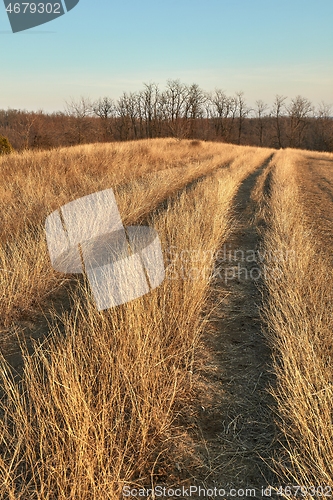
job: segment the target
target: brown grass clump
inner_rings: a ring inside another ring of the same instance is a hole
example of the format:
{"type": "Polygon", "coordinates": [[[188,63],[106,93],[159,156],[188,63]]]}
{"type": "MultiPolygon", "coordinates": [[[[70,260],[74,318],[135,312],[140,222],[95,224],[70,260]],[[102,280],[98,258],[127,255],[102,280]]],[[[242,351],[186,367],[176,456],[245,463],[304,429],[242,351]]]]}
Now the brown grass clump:
{"type": "MultiPolygon", "coordinates": [[[[305,153],[288,150],[277,154],[271,188],[271,208],[266,222],[270,225],[265,237],[266,265],[265,273],[266,303],[263,312],[267,327],[267,332],[274,354],[274,363],[277,379],[277,385],[273,392],[277,402],[285,454],[276,465],[284,480],[305,487],[302,491],[316,498],[330,492],[324,487],[332,485],[333,441],[332,431],[333,397],[332,339],[333,317],[332,265],[318,244],[313,230],[307,225],[296,179],[297,168],[302,168],[306,159],[305,153]],[[321,485],[324,490],[317,489],[321,485]]],[[[290,498],[296,492],[292,488],[290,498]]]]}
{"type": "MultiPolygon", "coordinates": [[[[12,500],[95,500],[120,498],[123,485],[130,484],[148,486],[171,479],[178,469],[176,453],[180,432],[175,425],[178,411],[185,406],[191,394],[191,369],[205,319],[202,313],[209,291],[214,253],[224,241],[230,225],[230,209],[233,197],[242,179],[256,168],[267,152],[250,148],[233,148],[201,144],[202,158],[191,158],[187,165],[179,165],[175,152],[170,153],[170,164],[158,177],[154,172],[138,180],[133,167],[133,179],[115,190],[118,204],[125,223],[135,223],[143,219],[157,229],[161,240],[167,267],[164,283],[147,295],[111,310],[98,312],[83,279],[78,290],[72,290],[72,308],[63,314],[53,312],[48,339],[35,348],[34,355],[24,354],[24,372],[20,380],[15,379],[4,358],[0,364],[4,396],[2,400],[3,424],[0,431],[0,497],[12,500]],[[231,163],[237,149],[238,157],[231,163]]],[[[36,238],[21,249],[22,257],[19,261],[11,239],[13,258],[6,267],[15,274],[18,265],[38,254],[41,261],[30,278],[45,300],[42,310],[47,311],[47,290],[60,276],[53,277],[42,236],[41,219],[50,207],[59,206],[59,200],[50,201],[47,194],[38,218],[39,223],[36,238]]],[[[144,143],[146,155],[157,155],[160,147],[165,153],[175,145],[181,157],[188,155],[188,144],[179,145],[170,141],[153,141],[144,143]]],[[[40,172],[35,188],[41,203],[42,197],[40,191],[45,182],[45,192],[50,194],[49,175],[40,172]]],[[[96,180],[93,190],[86,177],[79,190],[80,194],[86,194],[101,186],[96,180]]],[[[22,289],[28,290],[28,271],[15,276],[22,289]]],[[[61,196],[62,203],[79,194],[75,189],[61,196]]],[[[15,309],[9,307],[5,312],[9,320],[15,309]]],[[[29,195],[24,196],[25,201],[31,196],[33,184],[31,179],[29,195]]],[[[133,151],[144,145],[136,143],[132,145],[133,151]]],[[[35,289],[28,297],[33,298],[37,293],[35,289]]],[[[15,301],[20,304],[24,294],[15,301]]]]}

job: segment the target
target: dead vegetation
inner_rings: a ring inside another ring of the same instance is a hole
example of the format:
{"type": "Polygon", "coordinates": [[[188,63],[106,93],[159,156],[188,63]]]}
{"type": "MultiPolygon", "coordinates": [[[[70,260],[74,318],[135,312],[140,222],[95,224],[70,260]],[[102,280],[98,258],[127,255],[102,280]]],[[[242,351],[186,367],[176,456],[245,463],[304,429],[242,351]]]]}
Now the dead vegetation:
{"type": "MultiPolygon", "coordinates": [[[[272,352],[276,384],[271,386],[284,453],[275,457],[275,468],[283,480],[305,485],[330,484],[333,446],[331,435],[332,393],[331,387],[332,271],[327,252],[322,252],[307,203],[298,186],[310,177],[300,172],[304,161],[311,162],[304,152],[279,151],[202,142],[159,139],[122,144],[82,146],[42,153],[16,153],[0,159],[0,173],[2,178],[0,250],[0,296],[1,362],[0,497],[6,500],[94,500],[120,498],[124,484],[151,487],[157,483],[169,484],[204,478],[225,480],[235,473],[254,474],[255,466],[246,459],[247,452],[264,456],[259,429],[246,441],[249,451],[224,447],[234,428],[235,446],[245,446],[245,433],[259,422],[255,406],[261,405],[267,388],[263,368],[272,352]],[[159,231],[167,273],[163,284],[149,294],[114,309],[98,312],[84,278],[52,271],[46,247],[44,224],[46,215],[69,201],[112,186],[124,224],[147,224],[159,231]],[[259,326],[258,301],[252,283],[241,281],[218,287],[213,276],[215,253],[226,243],[256,245],[262,244],[263,299],[261,315],[269,347],[261,348],[258,359],[259,326]],[[206,413],[201,423],[192,414],[200,399],[199,384],[209,401],[212,390],[230,392],[225,420],[219,422],[220,412],[206,413]],[[212,312],[219,315],[220,326],[206,345],[207,357],[200,361],[204,337],[212,331],[212,312]],[[7,355],[13,348],[22,351],[23,366],[10,366],[7,355]],[[237,412],[246,401],[254,406],[240,419],[237,412]],[[199,430],[199,424],[210,425],[208,434],[199,430]],[[37,328],[39,341],[30,340],[37,328]],[[213,367],[208,365],[218,355],[219,361],[213,367]],[[206,446],[208,462],[201,453],[206,446]],[[229,464],[228,475],[221,462],[229,464]],[[234,404],[230,399],[232,394],[238,395],[234,404]],[[205,439],[211,436],[213,449],[205,439]],[[193,450],[199,453],[193,462],[193,450]]],[[[274,440],[270,428],[266,442],[274,440]]]]}
{"type": "MultiPolygon", "coordinates": [[[[265,215],[269,226],[265,236],[266,266],[264,318],[267,324],[267,334],[274,353],[274,368],[277,379],[277,385],[273,392],[278,405],[278,415],[285,451],[276,464],[285,482],[306,487],[308,495],[314,498],[322,496],[323,492],[317,487],[330,487],[332,480],[333,442],[332,437],[332,372],[331,363],[333,348],[332,336],[333,316],[332,263],[327,257],[327,248],[323,248],[314,228],[323,222],[313,217],[311,225],[305,214],[309,212],[304,204],[312,202],[300,189],[297,179],[309,177],[307,166],[307,154],[288,150],[276,154],[271,188],[270,209],[265,215]]],[[[326,155],[327,160],[332,156],[326,155]]]]}
{"type": "MultiPolygon", "coordinates": [[[[206,145],[202,146],[201,156],[193,158],[191,147],[186,144],[190,161],[181,167],[177,156],[176,166],[164,169],[159,179],[154,173],[115,188],[118,203],[125,223],[133,223],[143,217],[158,230],[167,257],[170,248],[186,249],[189,257],[180,268],[168,268],[165,283],[150,294],[113,310],[97,313],[84,281],[79,289],[72,291],[72,308],[59,316],[55,311],[51,317],[47,339],[30,355],[26,352],[24,356],[24,369],[21,381],[14,380],[9,366],[2,359],[2,373],[4,396],[2,403],[4,424],[1,433],[1,493],[4,498],[27,499],[116,498],[123,484],[132,481],[147,485],[166,474],[172,474],[174,459],[170,451],[175,447],[173,425],[176,408],[185,405],[191,393],[191,369],[204,320],[201,314],[209,289],[212,256],[207,259],[206,271],[193,280],[189,274],[197,263],[190,250],[202,250],[210,257],[223,241],[229,224],[229,210],[233,196],[242,178],[256,166],[256,150],[246,148],[233,164],[233,148],[219,146],[208,154],[206,145]]],[[[13,305],[24,303],[22,308],[27,312],[37,292],[28,293],[32,285],[39,289],[41,310],[47,310],[49,287],[62,286],[63,276],[52,271],[43,238],[43,215],[59,201],[54,198],[35,215],[39,238],[30,233],[31,245],[22,246],[22,236],[27,234],[26,228],[17,233],[3,252],[8,259],[6,265],[22,288],[20,297],[16,286],[9,290],[8,283],[2,282],[3,296],[4,326],[15,323],[19,329],[20,312],[13,305]],[[40,259],[40,267],[26,261],[30,255],[40,259]],[[51,277],[47,283],[42,271],[51,277]]],[[[25,193],[33,184],[31,179],[24,189],[23,178],[19,189],[25,194],[24,201],[35,200],[32,189],[25,193]]],[[[50,189],[47,182],[54,183],[48,172],[44,194],[50,189]]],[[[172,148],[168,141],[160,141],[161,148],[172,148]]],[[[6,230],[15,225],[13,219],[8,217],[6,230]]],[[[66,199],[62,196],[62,203],[79,194],[76,190],[66,199]]],[[[86,193],[98,188],[86,183],[86,193]]],[[[20,175],[16,169],[16,181],[20,175]]]]}

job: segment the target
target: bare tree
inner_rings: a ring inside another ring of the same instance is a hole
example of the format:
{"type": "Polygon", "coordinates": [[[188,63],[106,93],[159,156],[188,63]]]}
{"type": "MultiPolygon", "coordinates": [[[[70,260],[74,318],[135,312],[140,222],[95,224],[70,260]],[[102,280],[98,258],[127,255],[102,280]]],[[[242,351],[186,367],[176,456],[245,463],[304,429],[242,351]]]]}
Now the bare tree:
{"type": "Polygon", "coordinates": [[[190,124],[189,131],[191,137],[194,137],[194,131],[195,121],[203,116],[203,106],[207,99],[207,95],[197,84],[193,83],[187,90],[186,95],[185,107],[184,112],[184,117],[186,120],[190,120],[190,124]]]}
{"type": "Polygon", "coordinates": [[[273,104],[273,114],[275,119],[276,139],[277,137],[278,148],[283,148],[282,141],[281,117],[283,116],[283,112],[285,109],[285,101],[287,97],[280,95],[276,95],[275,100],[273,104]]]}
{"type": "Polygon", "coordinates": [[[333,129],[332,106],[322,101],[316,113],[316,121],[314,129],[314,148],[323,151],[333,151],[333,129]]]}
{"type": "Polygon", "coordinates": [[[238,144],[241,144],[241,137],[243,129],[244,120],[248,115],[250,111],[250,110],[246,104],[246,102],[244,98],[244,92],[240,91],[236,93],[235,102],[237,107],[238,117],[238,144]]]}
{"type": "Polygon", "coordinates": [[[30,143],[30,137],[33,125],[34,125],[38,117],[38,114],[31,112],[33,113],[25,113],[22,117],[22,122],[21,122],[24,128],[24,133],[23,131],[24,137],[24,149],[29,149],[30,143]]]}
{"type": "Polygon", "coordinates": [[[85,138],[85,134],[88,129],[90,125],[89,121],[86,119],[91,115],[93,111],[93,107],[90,99],[85,97],[81,96],[79,100],[75,101],[72,97],[68,103],[66,100],[66,114],[74,119],[74,126],[75,142],[79,144],[83,142],[85,138]]]}
{"type": "Polygon", "coordinates": [[[136,135],[137,131],[136,126],[136,120],[138,115],[138,111],[136,106],[137,98],[137,94],[128,94],[124,92],[117,101],[116,108],[116,117],[117,115],[116,126],[121,140],[128,140],[132,138],[136,135]]]}
{"type": "Polygon", "coordinates": [[[220,136],[226,140],[228,140],[229,131],[228,128],[228,119],[230,114],[231,108],[231,102],[230,98],[226,95],[224,91],[220,89],[215,89],[214,93],[210,96],[211,106],[211,114],[212,118],[213,118],[216,136],[220,136]]]}
{"type": "Polygon", "coordinates": [[[68,103],[66,100],[66,110],[68,114],[69,115],[74,116],[78,118],[84,118],[91,115],[93,108],[92,104],[89,98],[88,98],[81,96],[79,100],[75,101],[72,97],[68,103]]]}
{"type": "Polygon", "coordinates": [[[202,116],[203,109],[202,107],[206,100],[206,96],[204,91],[196,84],[192,84],[188,89],[186,95],[186,116],[193,120],[202,116]]]}
{"type": "Polygon", "coordinates": [[[290,121],[289,124],[289,143],[290,147],[301,147],[304,137],[305,131],[309,124],[309,118],[312,111],[313,114],[313,105],[308,99],[298,95],[293,99],[287,109],[289,116],[290,121]]]}
{"type": "Polygon", "coordinates": [[[328,104],[323,101],[321,101],[318,110],[316,114],[318,118],[326,120],[332,118],[332,105],[328,104]]]}
{"type": "Polygon", "coordinates": [[[93,103],[92,108],[95,115],[101,119],[103,131],[104,140],[106,140],[112,136],[111,120],[115,115],[115,106],[114,102],[111,98],[107,97],[103,97],[93,103]]]}
{"type": "Polygon", "coordinates": [[[167,123],[168,129],[174,137],[181,139],[186,135],[185,117],[186,99],[188,91],[186,85],[181,83],[180,80],[168,80],[166,89],[161,96],[163,104],[162,108],[164,113],[164,119],[167,123]]]}
{"type": "Polygon", "coordinates": [[[132,92],[128,94],[124,94],[125,104],[127,112],[128,117],[129,117],[132,130],[132,134],[133,134],[135,139],[139,138],[138,137],[138,126],[139,110],[138,106],[140,98],[138,94],[139,93],[132,92]]]}
{"type": "Polygon", "coordinates": [[[264,124],[264,119],[267,115],[264,113],[268,110],[268,105],[261,100],[257,100],[255,104],[256,104],[256,108],[255,113],[256,111],[256,117],[258,121],[257,130],[258,130],[259,144],[261,146],[263,146],[263,142],[264,124]]]}
{"type": "Polygon", "coordinates": [[[181,83],[180,80],[168,80],[166,89],[165,93],[166,99],[166,104],[167,118],[173,122],[182,117],[184,110],[184,106],[186,101],[187,89],[186,85],[181,83]]]}
{"type": "Polygon", "coordinates": [[[160,94],[159,92],[158,85],[154,83],[145,84],[144,85],[144,90],[140,92],[141,108],[146,128],[146,137],[151,138],[154,136],[154,132],[156,132],[156,122],[158,118],[158,103],[160,94]]]}

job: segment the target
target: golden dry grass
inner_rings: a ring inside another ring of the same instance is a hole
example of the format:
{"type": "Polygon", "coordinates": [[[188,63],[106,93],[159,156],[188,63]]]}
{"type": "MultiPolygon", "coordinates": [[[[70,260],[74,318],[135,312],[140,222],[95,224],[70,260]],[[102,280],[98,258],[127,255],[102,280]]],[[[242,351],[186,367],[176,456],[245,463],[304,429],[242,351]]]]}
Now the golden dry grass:
{"type": "MultiPolygon", "coordinates": [[[[48,152],[15,154],[0,159],[2,224],[0,230],[0,347],[6,352],[4,337],[11,343],[13,332],[24,338],[22,319],[29,318],[33,323],[46,314],[49,322],[40,345],[36,343],[33,356],[23,344],[24,370],[20,375],[14,375],[4,356],[1,360],[0,498],[14,500],[117,499],[126,484],[146,486],[179,480],[179,470],[188,450],[181,418],[192,397],[193,371],[201,336],[209,317],[207,309],[211,292],[213,257],[232,229],[232,204],[241,182],[271,155],[272,150],[207,143],[160,139],[122,144],[80,146],[48,152]],[[73,276],[55,272],[50,265],[45,239],[44,220],[49,213],[71,200],[109,187],[113,187],[124,225],[145,223],[156,228],[161,240],[167,269],[164,283],[149,294],[114,309],[98,312],[83,276],[75,281],[80,285],[71,289],[71,305],[62,313],[53,308],[52,299],[57,290],[61,301],[66,283],[73,283],[73,276]]],[[[309,159],[309,153],[287,150],[278,152],[259,178],[251,195],[259,208],[255,216],[264,240],[265,261],[262,317],[273,354],[277,384],[272,391],[276,401],[284,453],[275,464],[282,481],[307,486],[331,485],[333,454],[332,425],[333,372],[332,367],[332,267],[328,249],[321,247],[325,233],[318,240],[316,219],[322,212],[313,209],[301,189],[309,189],[309,180],[302,168],[309,159]]],[[[311,161],[332,161],[332,155],[311,152],[311,161]]]]}
{"type": "Polygon", "coordinates": [[[288,481],[295,485],[304,485],[313,498],[320,498],[324,492],[310,489],[332,484],[333,442],[332,431],[333,389],[332,381],[333,375],[332,362],[333,342],[332,338],[333,314],[332,265],[306,220],[304,206],[301,202],[302,197],[296,180],[299,175],[306,176],[306,170],[301,171],[307,161],[305,153],[288,150],[277,153],[271,185],[270,210],[265,214],[269,229],[265,237],[265,250],[270,257],[266,259],[267,272],[265,273],[266,303],[263,311],[269,340],[274,353],[274,367],[277,379],[277,385],[273,392],[277,405],[285,452],[276,465],[284,482],[288,481]]]}
{"type": "Polygon", "coordinates": [[[21,310],[29,311],[36,300],[45,313],[48,309],[49,290],[61,286],[66,277],[51,270],[43,235],[44,215],[70,199],[115,185],[116,198],[125,224],[136,223],[143,219],[158,230],[166,260],[171,249],[186,250],[187,260],[170,264],[163,285],[146,296],[108,311],[97,312],[86,283],[82,279],[80,288],[72,291],[72,308],[65,313],[53,313],[48,337],[32,354],[24,354],[24,371],[20,382],[14,378],[6,360],[2,359],[1,372],[4,395],[2,402],[3,425],[0,431],[0,491],[3,499],[20,500],[111,499],[120,497],[123,484],[132,482],[148,486],[157,480],[170,479],[177,470],[175,462],[181,434],[175,425],[179,409],[184,408],[191,394],[191,369],[202,328],[207,319],[202,314],[209,292],[214,253],[224,241],[230,227],[230,207],[240,182],[268,156],[268,151],[251,148],[238,148],[213,144],[201,144],[192,150],[191,143],[160,140],[123,146],[87,147],[29,156],[33,165],[24,178],[22,173],[29,165],[27,153],[5,161],[2,166],[12,186],[16,185],[22,204],[9,203],[6,226],[2,238],[2,264],[8,272],[1,274],[1,311],[4,325],[14,324],[18,329],[21,310]],[[108,179],[106,166],[103,181],[97,176],[100,154],[105,157],[113,151],[120,151],[122,160],[119,178],[112,172],[108,179]],[[63,179],[56,171],[71,154],[74,158],[63,179]],[[135,155],[142,150],[151,160],[137,160],[143,169],[135,171],[135,155]],[[54,190],[53,173],[64,190],[58,197],[54,190]],[[11,232],[16,223],[20,226],[13,239],[11,232]],[[92,160],[96,175],[88,173],[92,160]],[[87,154],[83,163],[78,160],[80,154],[87,154]],[[198,252],[206,257],[198,263],[198,252]],[[153,170],[163,170],[158,176],[153,170]]]}
{"type": "MultiPolygon", "coordinates": [[[[226,240],[233,227],[232,208],[240,183],[272,154],[272,150],[207,143],[160,139],[122,144],[84,146],[41,153],[21,153],[0,159],[2,223],[0,233],[0,314],[1,346],[5,352],[4,335],[11,341],[13,331],[24,337],[23,318],[30,318],[33,323],[45,315],[50,323],[42,341],[30,355],[23,344],[24,371],[15,377],[4,356],[1,361],[2,385],[0,443],[0,498],[11,500],[99,500],[120,498],[122,487],[127,484],[148,486],[180,479],[178,474],[187,452],[185,434],[181,418],[193,395],[193,369],[202,332],[209,318],[206,306],[210,297],[214,254],[226,240]],[[46,248],[44,222],[48,214],[70,200],[112,187],[124,224],[148,224],[159,232],[167,268],[164,283],[147,295],[113,309],[98,313],[84,277],[77,279],[52,270],[46,248]],[[70,306],[64,313],[54,309],[52,299],[56,290],[60,301],[65,297],[65,284],[75,282],[79,285],[71,288],[70,306]]],[[[288,150],[278,152],[259,178],[251,195],[258,208],[255,218],[261,228],[266,252],[263,317],[273,356],[277,385],[272,391],[275,398],[285,454],[277,459],[276,466],[283,481],[306,485],[330,485],[333,456],[332,423],[332,271],[327,249],[322,251],[299,189],[300,169],[306,157],[304,152],[288,150]]],[[[332,156],[311,154],[313,161],[332,156]]]]}
{"type": "Polygon", "coordinates": [[[0,280],[0,304],[1,316],[0,323],[7,328],[14,320],[39,309],[51,293],[60,287],[66,277],[59,275],[50,269],[44,234],[44,222],[47,215],[69,201],[91,193],[112,187],[118,195],[119,204],[124,223],[129,224],[146,215],[166,198],[191,181],[222,165],[227,165],[236,154],[234,146],[208,145],[203,143],[198,147],[192,147],[190,142],[186,142],[181,146],[179,142],[167,140],[155,140],[149,145],[149,141],[142,141],[128,144],[92,145],[41,153],[26,152],[0,159],[0,170],[3,181],[1,188],[3,192],[0,204],[2,216],[0,239],[0,268],[2,272],[0,280]],[[163,170],[157,177],[157,170],[163,170]]]}

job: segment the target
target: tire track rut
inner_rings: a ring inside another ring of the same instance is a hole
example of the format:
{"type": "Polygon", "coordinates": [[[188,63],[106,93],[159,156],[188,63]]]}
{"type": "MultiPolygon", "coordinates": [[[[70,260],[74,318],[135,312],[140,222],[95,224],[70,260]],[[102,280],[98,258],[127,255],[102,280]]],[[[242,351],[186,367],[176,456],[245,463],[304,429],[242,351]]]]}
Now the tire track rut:
{"type": "Polygon", "coordinates": [[[274,384],[274,377],[271,367],[271,354],[261,330],[260,312],[261,294],[258,288],[262,271],[258,257],[260,245],[259,227],[257,223],[259,206],[254,193],[261,184],[262,195],[268,196],[268,170],[273,154],[265,163],[243,181],[234,200],[234,216],[236,223],[232,234],[223,247],[220,262],[216,262],[216,299],[223,297],[223,301],[211,323],[208,331],[203,340],[202,353],[203,358],[196,375],[197,393],[200,408],[193,408],[196,424],[200,429],[201,441],[205,443],[201,451],[201,462],[198,473],[206,487],[239,488],[256,488],[256,498],[261,498],[261,488],[276,483],[276,478],[270,467],[272,456],[277,445],[277,432],[274,421],[274,402],[268,391],[269,386],[274,384]]]}

